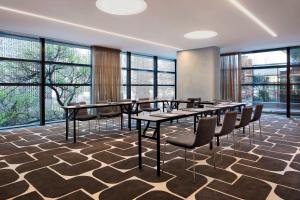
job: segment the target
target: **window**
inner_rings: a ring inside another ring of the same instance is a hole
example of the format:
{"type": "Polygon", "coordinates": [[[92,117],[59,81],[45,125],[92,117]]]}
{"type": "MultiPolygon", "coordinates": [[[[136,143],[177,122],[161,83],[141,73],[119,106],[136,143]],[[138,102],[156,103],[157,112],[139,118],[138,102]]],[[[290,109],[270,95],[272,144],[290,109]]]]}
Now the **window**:
{"type": "Polygon", "coordinates": [[[242,101],[254,105],[258,103],[264,103],[264,110],[268,112],[285,113],[286,111],[286,83],[287,79],[286,75],[287,65],[287,53],[285,48],[281,50],[270,51],[255,53],[246,53],[241,55],[242,71],[241,84],[242,82],[242,101]]]}
{"type": "Polygon", "coordinates": [[[175,99],[175,94],[176,86],[175,88],[176,82],[176,72],[175,61],[173,60],[158,59],[157,65],[158,73],[158,98],[165,99],[175,99]]]}
{"type": "Polygon", "coordinates": [[[0,108],[0,127],[8,127],[29,124],[35,124],[39,123],[40,119],[39,95],[40,87],[40,83],[39,79],[41,66],[40,59],[40,44],[38,39],[24,37],[20,37],[6,34],[0,34],[0,108]]]}
{"type": "Polygon", "coordinates": [[[300,114],[300,47],[296,48],[291,48],[290,53],[290,60],[291,64],[290,71],[291,97],[290,96],[291,106],[291,115],[296,116],[296,115],[299,116],[300,114]]]}
{"type": "Polygon", "coordinates": [[[176,69],[175,60],[171,60],[154,57],[140,55],[128,53],[121,53],[122,83],[122,97],[126,99],[128,91],[131,99],[145,98],[149,98],[151,99],[156,97],[160,98],[169,99],[175,98],[176,84],[176,69]],[[128,64],[127,59],[131,59],[128,64]],[[129,66],[126,65],[129,64],[129,66]]]}
{"type": "Polygon", "coordinates": [[[49,41],[46,41],[45,48],[45,54],[46,66],[45,70],[46,86],[46,101],[45,105],[46,109],[46,120],[50,121],[55,120],[63,119],[64,110],[60,108],[62,105],[66,105],[71,102],[79,102],[83,101],[89,103],[90,103],[91,89],[91,52],[90,48],[86,47],[77,46],[49,41]]]}
{"type": "Polygon", "coordinates": [[[144,98],[148,98],[152,99],[154,96],[154,61],[153,57],[144,56],[133,54],[131,56],[131,98],[134,99],[144,98]]]}
{"type": "Polygon", "coordinates": [[[72,101],[83,101],[90,102],[91,78],[91,51],[89,47],[85,47],[51,41],[39,39],[0,33],[0,124],[0,128],[4,128],[8,127],[44,123],[45,120],[50,121],[63,119],[63,111],[60,106],[72,101]],[[42,46],[45,46],[45,66],[42,62],[42,46]],[[45,99],[40,99],[41,93],[45,87],[45,99]],[[41,76],[42,69],[46,70],[42,81],[43,76],[41,76]],[[45,113],[41,109],[43,104],[45,104],[45,113]]]}
{"type": "Polygon", "coordinates": [[[127,85],[127,57],[126,53],[123,53],[123,52],[119,55],[121,56],[120,61],[121,59],[121,81],[122,85],[121,92],[121,98],[123,99],[127,99],[127,87],[129,87],[129,85],[127,85]]]}

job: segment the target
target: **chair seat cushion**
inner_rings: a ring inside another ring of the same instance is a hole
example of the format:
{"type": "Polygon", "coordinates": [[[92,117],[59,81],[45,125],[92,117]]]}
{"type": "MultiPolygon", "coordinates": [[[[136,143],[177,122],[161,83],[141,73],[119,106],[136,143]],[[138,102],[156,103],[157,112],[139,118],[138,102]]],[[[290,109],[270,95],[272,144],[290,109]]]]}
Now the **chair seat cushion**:
{"type": "Polygon", "coordinates": [[[238,128],[242,128],[242,126],[240,126],[240,121],[236,121],[235,126],[236,130],[238,128]]]}
{"type": "Polygon", "coordinates": [[[83,121],[87,121],[92,120],[97,118],[97,116],[95,115],[78,115],[80,116],[76,116],[76,120],[83,121]]]}
{"type": "Polygon", "coordinates": [[[158,111],[161,109],[159,108],[143,108],[142,111],[147,112],[153,112],[158,111]]]}
{"type": "Polygon", "coordinates": [[[187,134],[180,135],[174,138],[167,138],[166,142],[174,145],[177,146],[185,148],[193,148],[194,146],[195,138],[195,134],[191,133],[187,133],[187,134]]]}
{"type": "Polygon", "coordinates": [[[99,117],[101,118],[101,117],[105,118],[109,118],[116,117],[120,116],[122,114],[119,112],[109,112],[107,113],[99,113],[99,117]]]}
{"type": "MultiPolygon", "coordinates": [[[[138,113],[136,110],[132,110],[131,113],[131,114],[135,114],[143,112],[141,111],[143,110],[138,110],[138,113]]],[[[123,113],[126,114],[130,113],[128,112],[130,111],[125,111],[124,109],[123,113]]]]}
{"type": "Polygon", "coordinates": [[[217,126],[215,130],[215,136],[220,136],[221,130],[222,130],[222,126],[217,126]]]}

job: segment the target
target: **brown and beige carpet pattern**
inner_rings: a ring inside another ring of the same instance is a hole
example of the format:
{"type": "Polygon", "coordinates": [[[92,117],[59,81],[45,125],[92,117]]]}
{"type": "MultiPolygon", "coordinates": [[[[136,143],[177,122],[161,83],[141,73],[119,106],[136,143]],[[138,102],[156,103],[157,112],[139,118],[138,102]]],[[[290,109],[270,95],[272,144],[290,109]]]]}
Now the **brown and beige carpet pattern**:
{"type": "MultiPolygon", "coordinates": [[[[87,133],[87,126],[82,124],[80,128],[80,136],[77,143],[73,144],[71,139],[65,142],[64,123],[48,125],[44,127],[30,127],[0,132],[0,199],[28,199],[32,200],[47,199],[81,200],[96,199],[122,200],[131,199],[147,200],[156,199],[162,200],[183,199],[233,199],[248,199],[252,200],[269,199],[300,199],[300,127],[298,123],[283,117],[274,115],[264,115],[262,122],[262,137],[260,137],[257,125],[254,140],[254,144],[250,147],[248,138],[239,137],[242,141],[237,144],[237,151],[234,155],[231,137],[222,139],[224,148],[222,162],[220,152],[217,153],[217,168],[214,169],[210,151],[207,146],[196,149],[196,163],[192,162],[192,154],[188,152],[186,162],[184,158],[184,150],[168,145],[166,156],[165,171],[161,177],[157,177],[155,172],[155,158],[156,154],[154,141],[143,139],[143,170],[138,170],[137,149],[137,131],[119,130],[118,126],[106,128],[103,122],[100,132],[87,133]],[[196,164],[196,181],[193,181],[193,168],[196,164]]],[[[162,145],[166,137],[185,133],[192,130],[192,122],[187,120],[181,120],[180,122],[171,124],[167,123],[162,127],[162,145]]]]}

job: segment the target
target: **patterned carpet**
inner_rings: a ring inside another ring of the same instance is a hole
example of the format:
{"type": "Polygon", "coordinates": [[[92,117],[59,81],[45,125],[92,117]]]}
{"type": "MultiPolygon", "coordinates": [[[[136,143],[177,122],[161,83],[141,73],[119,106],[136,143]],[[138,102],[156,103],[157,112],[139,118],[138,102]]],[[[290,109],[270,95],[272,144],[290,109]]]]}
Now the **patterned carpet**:
{"type": "MultiPolygon", "coordinates": [[[[79,127],[81,131],[77,144],[73,144],[71,139],[67,142],[65,141],[64,124],[55,124],[42,127],[31,127],[0,132],[0,199],[28,199],[32,200],[47,199],[81,200],[96,199],[122,200],[131,199],[147,200],[156,199],[162,200],[181,199],[249,199],[253,200],[268,199],[300,199],[300,127],[297,122],[275,115],[265,115],[262,120],[263,128],[261,137],[256,129],[254,145],[250,146],[247,138],[239,137],[243,141],[238,145],[236,156],[233,151],[231,137],[222,139],[225,148],[222,162],[218,153],[217,156],[217,168],[214,169],[210,151],[206,145],[196,150],[196,157],[197,163],[193,163],[191,153],[187,152],[187,161],[184,160],[184,150],[168,145],[166,157],[165,171],[161,177],[157,177],[155,172],[155,142],[143,139],[144,164],[142,171],[137,168],[137,131],[119,130],[118,126],[106,128],[103,121],[100,133],[87,133],[87,126],[83,124],[79,127]],[[193,181],[193,165],[196,165],[196,182],[193,181]]],[[[192,129],[192,119],[170,124],[166,122],[162,128],[162,142],[166,136],[174,136],[178,134],[184,134],[192,129]]]]}

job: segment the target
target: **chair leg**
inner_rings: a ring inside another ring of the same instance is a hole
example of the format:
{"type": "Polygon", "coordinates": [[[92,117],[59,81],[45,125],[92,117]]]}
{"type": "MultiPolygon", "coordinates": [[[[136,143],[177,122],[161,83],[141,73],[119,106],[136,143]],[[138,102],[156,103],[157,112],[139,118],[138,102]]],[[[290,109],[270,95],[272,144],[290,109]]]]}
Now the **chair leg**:
{"type": "Polygon", "coordinates": [[[193,173],[194,183],[195,181],[195,153],[193,149],[193,163],[194,161],[193,169],[193,173]]]}
{"type": "Polygon", "coordinates": [[[221,140],[222,137],[219,137],[219,141],[221,150],[220,149],[221,158],[221,162],[223,162],[223,148],[221,140]]]}
{"type": "Polygon", "coordinates": [[[250,148],[252,146],[251,135],[251,125],[249,123],[248,127],[249,125],[249,140],[250,148]]]}
{"type": "Polygon", "coordinates": [[[261,133],[261,120],[259,118],[259,124],[260,134],[260,138],[262,136],[261,133]]]}
{"type": "Polygon", "coordinates": [[[78,132],[77,137],[79,137],[80,130],[79,127],[80,124],[78,120],[78,132]]]}
{"type": "Polygon", "coordinates": [[[234,130],[232,134],[233,143],[234,151],[234,155],[236,155],[236,151],[235,140],[235,135],[234,137],[235,133],[234,130]]]}
{"type": "Polygon", "coordinates": [[[255,122],[252,123],[253,125],[252,129],[253,127],[252,133],[253,131],[253,139],[254,141],[255,133],[255,122]]]}
{"type": "Polygon", "coordinates": [[[165,157],[166,145],[166,141],[164,144],[163,158],[162,170],[162,174],[164,171],[164,167],[165,157]]]}
{"type": "Polygon", "coordinates": [[[186,148],[185,150],[185,162],[186,160],[186,148]]]}

